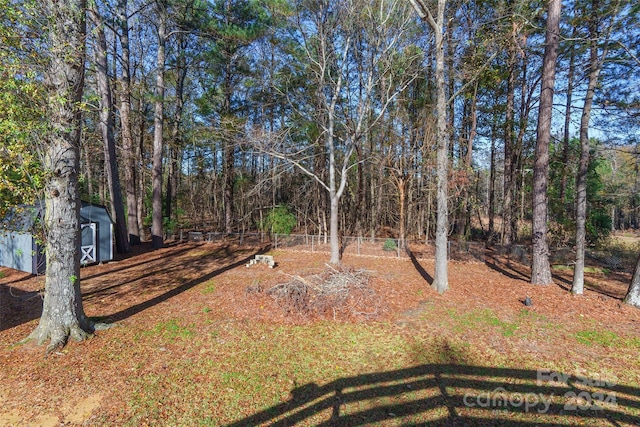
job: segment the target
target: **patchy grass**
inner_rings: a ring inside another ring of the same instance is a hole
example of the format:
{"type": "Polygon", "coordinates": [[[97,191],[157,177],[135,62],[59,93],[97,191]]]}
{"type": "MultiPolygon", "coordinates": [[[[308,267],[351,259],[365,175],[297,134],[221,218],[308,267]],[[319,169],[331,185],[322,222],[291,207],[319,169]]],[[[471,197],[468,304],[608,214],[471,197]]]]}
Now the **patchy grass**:
{"type": "MultiPolygon", "coordinates": [[[[599,274],[608,275],[612,272],[609,268],[602,267],[584,266],[584,273],[589,274],[599,274]]],[[[574,265],[557,264],[552,265],[552,270],[560,272],[573,273],[574,269],[574,265]]]]}
{"type": "Polygon", "coordinates": [[[487,328],[487,327],[496,329],[505,337],[512,337],[519,326],[517,322],[509,322],[500,320],[492,309],[482,309],[476,310],[466,313],[459,313],[454,309],[449,310],[449,314],[452,320],[457,326],[457,331],[462,332],[465,330],[481,330],[487,328]]]}
{"type": "Polygon", "coordinates": [[[640,352],[640,338],[634,337],[630,338],[625,339],[625,346],[631,349],[635,349],[636,351],[640,352]]]}
{"type": "Polygon", "coordinates": [[[150,330],[144,332],[144,336],[156,337],[160,337],[166,341],[170,342],[179,339],[189,339],[194,337],[195,333],[192,326],[187,327],[182,325],[180,320],[175,318],[167,321],[159,322],[150,330]]]}
{"type": "Polygon", "coordinates": [[[411,364],[413,356],[409,345],[404,338],[385,334],[375,328],[324,323],[305,327],[279,327],[260,325],[246,329],[237,329],[233,326],[226,326],[215,339],[217,345],[213,346],[206,335],[200,334],[191,342],[191,347],[203,349],[205,357],[195,364],[191,351],[181,359],[171,362],[163,370],[163,376],[144,375],[137,378],[134,395],[129,403],[130,410],[137,414],[129,425],[138,425],[149,419],[166,419],[170,425],[219,425],[233,421],[235,417],[250,414],[288,399],[294,389],[311,389],[313,384],[337,381],[342,377],[370,371],[383,371],[390,366],[399,368],[411,364]],[[179,405],[167,405],[168,396],[179,405]]]}
{"type": "Polygon", "coordinates": [[[564,264],[555,264],[551,266],[552,270],[564,272],[571,272],[574,270],[573,266],[564,264]]]}
{"type": "Polygon", "coordinates": [[[613,332],[602,329],[579,330],[574,334],[575,338],[580,344],[591,347],[597,345],[609,348],[615,347],[618,349],[626,349],[631,351],[636,350],[640,350],[640,338],[635,337],[629,338],[624,338],[613,332]]]}
{"type": "Polygon", "coordinates": [[[600,345],[607,347],[611,347],[615,345],[621,341],[618,335],[612,332],[603,330],[583,330],[575,333],[575,337],[578,342],[584,345],[591,346],[595,344],[600,345]]]}
{"type": "Polygon", "coordinates": [[[209,295],[215,293],[216,289],[216,284],[214,280],[208,280],[203,286],[201,290],[202,294],[205,295],[209,295]]]}

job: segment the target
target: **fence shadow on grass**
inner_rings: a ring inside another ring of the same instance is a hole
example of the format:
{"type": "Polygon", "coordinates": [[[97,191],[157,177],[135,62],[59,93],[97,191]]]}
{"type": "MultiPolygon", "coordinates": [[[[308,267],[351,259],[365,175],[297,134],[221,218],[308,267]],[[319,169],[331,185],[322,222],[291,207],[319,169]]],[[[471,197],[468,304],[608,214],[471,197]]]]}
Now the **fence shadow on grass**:
{"type": "Polygon", "coordinates": [[[397,425],[404,426],[431,425],[446,426],[554,426],[583,424],[607,426],[640,425],[640,388],[616,384],[604,378],[586,378],[576,374],[549,371],[482,367],[451,363],[447,364],[427,364],[404,369],[341,378],[323,385],[312,383],[291,390],[289,400],[232,423],[226,427],[269,425],[274,426],[310,425],[321,426],[397,425]]]}

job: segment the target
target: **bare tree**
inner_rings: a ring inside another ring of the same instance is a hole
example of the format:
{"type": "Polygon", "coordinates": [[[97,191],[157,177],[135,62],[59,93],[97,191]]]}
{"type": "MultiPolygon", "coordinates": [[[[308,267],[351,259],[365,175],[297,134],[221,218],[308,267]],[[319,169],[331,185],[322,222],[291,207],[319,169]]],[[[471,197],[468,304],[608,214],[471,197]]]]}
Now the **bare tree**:
{"type": "MultiPolygon", "coordinates": [[[[297,109],[298,113],[319,125],[321,130],[315,141],[311,141],[307,147],[286,144],[286,137],[278,148],[259,140],[258,146],[260,150],[294,165],[317,182],[329,194],[330,263],[340,264],[339,213],[340,200],[347,187],[349,172],[359,163],[351,156],[361,144],[363,139],[383,118],[388,107],[407,86],[414,77],[396,72],[393,59],[396,49],[400,49],[402,38],[411,22],[408,7],[399,2],[380,0],[373,3],[362,0],[349,0],[338,4],[325,0],[311,0],[302,3],[295,22],[298,33],[300,65],[306,72],[311,72],[314,95],[315,116],[309,117],[309,112],[297,109]],[[327,172],[326,178],[323,170],[314,170],[308,159],[326,156],[326,164],[323,159],[316,163],[326,165],[327,172]],[[359,37],[366,37],[366,43],[358,45],[359,37]],[[366,45],[365,51],[358,49],[366,45]]],[[[410,62],[419,59],[415,55],[404,59],[410,62]]],[[[290,105],[294,107],[301,101],[291,99],[290,105]]],[[[290,99],[295,91],[291,90],[289,94],[290,99]]]]}
{"type": "MultiPolygon", "coordinates": [[[[586,237],[587,201],[587,179],[590,151],[589,128],[592,106],[601,70],[608,53],[606,46],[599,55],[599,44],[600,40],[607,40],[613,24],[612,22],[600,39],[600,22],[602,18],[599,14],[600,0],[591,0],[592,9],[589,19],[589,61],[587,90],[585,96],[580,125],[580,145],[581,149],[576,184],[576,261],[571,292],[578,295],[584,292],[584,272],[586,237]]],[[[613,15],[618,12],[614,8],[613,15]]]]}
{"type": "Polygon", "coordinates": [[[447,129],[446,107],[447,103],[445,88],[444,62],[444,37],[445,25],[444,14],[447,0],[437,0],[437,11],[435,18],[422,0],[409,0],[421,18],[426,20],[432,29],[435,37],[436,76],[436,106],[437,124],[436,129],[437,151],[437,170],[436,174],[437,182],[437,191],[436,195],[437,207],[435,248],[435,269],[432,287],[442,295],[448,288],[448,237],[448,158],[449,136],[447,129]]]}
{"type": "MultiPolygon", "coordinates": [[[[559,195],[560,202],[563,206],[567,206],[567,194],[566,190],[567,182],[570,170],[569,165],[570,139],[570,129],[572,106],[572,102],[575,80],[576,44],[571,44],[569,55],[569,66],[567,74],[567,89],[565,109],[565,116],[563,140],[562,159],[563,167],[560,184],[559,195]]],[[[572,39],[577,39],[577,31],[575,27],[572,32],[572,39]]]]}

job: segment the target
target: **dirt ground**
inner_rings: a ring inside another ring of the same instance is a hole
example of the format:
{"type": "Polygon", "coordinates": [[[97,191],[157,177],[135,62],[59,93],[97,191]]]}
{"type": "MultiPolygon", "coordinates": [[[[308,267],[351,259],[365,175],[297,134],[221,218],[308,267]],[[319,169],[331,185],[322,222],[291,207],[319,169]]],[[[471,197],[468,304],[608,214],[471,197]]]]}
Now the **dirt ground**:
{"type": "MultiPolygon", "coordinates": [[[[121,335],[147,329],[170,314],[172,318],[200,318],[206,311],[208,318],[283,324],[305,324],[319,320],[315,316],[286,313],[264,292],[254,292],[288,280],[294,275],[305,276],[321,272],[328,260],[328,254],[285,251],[268,251],[268,247],[242,246],[232,243],[181,243],[153,251],[148,244],[136,246],[133,253],[109,263],[82,268],[81,280],[85,311],[90,317],[122,326],[116,333],[121,335]],[[278,267],[271,269],[264,265],[244,266],[259,251],[274,255],[278,267]]],[[[367,270],[380,302],[375,311],[365,314],[343,314],[336,320],[343,322],[382,322],[394,324],[399,333],[411,333],[420,328],[430,328],[445,335],[455,333],[444,325],[425,325],[420,316],[427,305],[443,315],[448,312],[464,313],[490,309],[500,318],[511,319],[524,309],[524,298],[531,297],[533,304],[529,309],[552,322],[578,326],[585,319],[622,336],[640,336],[640,310],[620,303],[632,278],[627,274],[588,274],[585,296],[572,296],[568,290],[572,281],[569,273],[556,274],[556,286],[534,286],[528,283],[528,268],[488,252],[485,262],[450,262],[449,273],[450,290],[440,296],[429,287],[433,271],[433,260],[346,256],[343,263],[354,268],[367,270]]],[[[128,384],[125,360],[110,356],[104,347],[116,348],[132,341],[110,339],[110,331],[99,332],[95,338],[81,343],[71,343],[61,352],[44,357],[44,347],[32,344],[17,345],[37,324],[41,309],[44,278],[0,268],[0,403],[0,426],[19,425],[26,419],[29,425],[89,425],[94,413],[117,413],[126,406],[125,397],[128,384]],[[71,391],[74,399],[65,398],[71,391]]],[[[575,344],[559,335],[525,350],[546,358],[561,358],[575,344]]],[[[586,359],[608,359],[607,349],[592,347],[582,355],[586,359]]],[[[504,345],[500,340],[488,341],[487,335],[470,335],[464,338],[491,347],[504,345]]],[[[637,372],[638,366],[632,361],[616,361],[629,364],[628,369],[637,372]]],[[[145,363],[154,365],[154,356],[147,355],[145,363]]],[[[162,365],[162,354],[157,352],[157,364],[162,365]]],[[[146,350],[136,348],[131,357],[146,350]]]]}

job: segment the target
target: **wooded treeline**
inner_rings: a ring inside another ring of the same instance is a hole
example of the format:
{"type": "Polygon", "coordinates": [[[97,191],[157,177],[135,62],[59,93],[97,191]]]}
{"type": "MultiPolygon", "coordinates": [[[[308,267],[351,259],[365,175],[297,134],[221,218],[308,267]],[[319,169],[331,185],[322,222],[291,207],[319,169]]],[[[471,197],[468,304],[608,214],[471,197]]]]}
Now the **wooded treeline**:
{"type": "MultiPolygon", "coordinates": [[[[109,206],[116,223],[116,247],[122,253],[145,238],[157,249],[176,227],[198,227],[230,233],[291,223],[308,233],[329,235],[332,264],[340,264],[340,235],[374,236],[388,233],[398,236],[401,244],[409,237],[435,240],[435,269],[432,286],[441,293],[448,289],[447,239],[478,239],[508,245],[529,237],[533,255],[531,283],[550,284],[549,247],[555,240],[576,244],[573,294],[583,294],[584,249],[614,228],[637,228],[640,178],[638,69],[640,62],[637,3],[626,0],[475,2],[408,0],[146,0],[17,2],[0,0],[0,211],[42,197],[47,205],[42,224],[48,258],[42,318],[30,337],[41,343],[50,339],[49,352],[64,345],[70,336],[81,340],[102,326],[84,316],[79,278],[80,197],[109,206]]],[[[640,259],[625,301],[640,308],[640,259]]]]}
{"type": "MultiPolygon", "coordinates": [[[[277,205],[288,205],[307,233],[328,233],[330,222],[332,156],[341,234],[374,235],[389,230],[400,237],[433,238],[435,223],[435,75],[433,36],[406,2],[391,1],[219,2],[170,2],[142,3],[121,1],[116,4],[95,4],[105,37],[107,77],[113,93],[111,106],[130,234],[144,237],[152,223],[154,178],[162,177],[162,234],[183,225],[230,232],[256,228],[267,211],[277,205]],[[159,47],[164,45],[165,59],[158,58],[159,47]]],[[[449,200],[450,234],[467,239],[476,231],[507,244],[529,236],[524,221],[531,219],[531,186],[536,117],[544,38],[545,3],[526,2],[464,3],[448,2],[445,33],[447,109],[447,130],[450,136],[449,200]]],[[[590,43],[596,43],[599,54],[608,51],[596,92],[592,128],[588,219],[593,237],[611,227],[637,227],[637,102],[633,32],[624,31],[636,20],[633,3],[580,2],[564,6],[553,124],[549,205],[553,238],[570,240],[575,218],[575,186],[579,156],[579,122],[588,82],[590,43]]],[[[82,148],[83,194],[96,202],[109,204],[113,197],[109,190],[110,165],[98,127],[101,90],[97,61],[88,64],[85,142],[82,148]]],[[[90,29],[90,52],[98,52],[99,27],[90,29]]]]}
{"type": "MultiPolygon", "coordinates": [[[[82,147],[83,196],[107,205],[113,200],[108,179],[113,174],[99,127],[101,109],[111,111],[130,235],[146,237],[153,222],[154,178],[162,183],[161,235],[180,227],[197,227],[228,232],[255,229],[271,208],[286,204],[297,217],[299,228],[309,233],[329,233],[332,197],[337,195],[340,232],[346,235],[376,235],[389,231],[400,237],[433,238],[435,226],[436,119],[433,31],[418,19],[408,1],[353,1],[249,2],[138,2],[98,3],[90,32],[84,143],[82,147]],[[101,31],[105,47],[107,82],[112,94],[111,106],[99,104],[103,92],[97,58],[101,31]]],[[[529,237],[533,159],[544,40],[545,3],[541,2],[448,3],[444,45],[449,147],[449,233],[461,238],[484,237],[508,244],[529,237]]],[[[638,226],[637,101],[633,32],[626,31],[635,20],[634,4],[615,2],[577,2],[564,7],[552,130],[549,217],[553,239],[570,242],[575,219],[576,181],[580,151],[579,124],[588,82],[590,43],[607,56],[596,91],[591,125],[588,225],[591,240],[612,227],[622,228],[638,226]]]]}
{"type": "MultiPolygon", "coordinates": [[[[235,232],[257,229],[274,207],[285,206],[295,215],[300,231],[317,234],[330,233],[332,213],[340,234],[369,236],[391,234],[400,238],[434,239],[436,224],[437,123],[436,104],[436,48],[433,28],[419,18],[408,0],[276,0],[262,1],[238,0],[118,0],[89,2],[80,181],[83,198],[109,206],[120,228],[118,248],[153,236],[157,244],[179,227],[235,232]]],[[[446,25],[442,29],[446,108],[448,233],[450,238],[481,239],[507,244],[531,238],[532,183],[547,11],[546,2],[514,1],[470,2],[442,1],[446,25]]],[[[590,86],[589,73],[597,66],[601,71],[593,83],[587,150],[586,221],[587,241],[594,242],[612,229],[639,227],[638,57],[637,5],[630,1],[577,0],[563,3],[552,124],[548,202],[549,237],[552,242],[571,243],[575,238],[577,184],[581,147],[580,123],[590,86]]],[[[25,191],[15,192],[19,182],[39,185],[29,156],[32,133],[4,130],[12,122],[36,123],[43,112],[36,108],[19,113],[8,107],[38,97],[38,54],[48,46],[38,41],[41,18],[28,3],[22,6],[3,0],[3,57],[21,59],[21,68],[1,78],[7,100],[3,105],[3,206],[19,202],[25,191]],[[27,165],[7,172],[16,162],[27,165]],[[33,85],[31,92],[14,85],[33,85]]]]}

